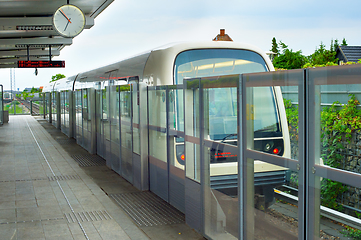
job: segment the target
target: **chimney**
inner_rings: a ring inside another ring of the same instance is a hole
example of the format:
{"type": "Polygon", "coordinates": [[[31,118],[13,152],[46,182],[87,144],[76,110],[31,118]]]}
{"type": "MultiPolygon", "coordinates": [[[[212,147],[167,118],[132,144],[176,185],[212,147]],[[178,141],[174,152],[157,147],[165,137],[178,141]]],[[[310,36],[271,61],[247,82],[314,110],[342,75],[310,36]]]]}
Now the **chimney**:
{"type": "Polygon", "coordinates": [[[225,34],[225,29],[220,29],[220,34],[219,34],[212,40],[215,41],[234,41],[227,35],[229,34],[225,34]]]}

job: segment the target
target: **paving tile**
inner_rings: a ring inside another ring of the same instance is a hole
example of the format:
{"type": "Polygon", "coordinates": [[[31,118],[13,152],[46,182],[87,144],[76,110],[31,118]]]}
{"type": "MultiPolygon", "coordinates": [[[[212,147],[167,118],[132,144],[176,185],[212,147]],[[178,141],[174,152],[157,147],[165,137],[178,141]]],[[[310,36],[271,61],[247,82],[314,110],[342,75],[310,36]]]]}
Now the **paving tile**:
{"type": "Polygon", "coordinates": [[[22,240],[41,239],[45,239],[45,236],[42,228],[18,228],[17,231],[17,239],[20,240],[20,239],[22,240]]]}
{"type": "MultiPolygon", "coordinates": [[[[102,239],[98,233],[87,233],[87,235],[88,239],[94,240],[102,240],[102,239]]],[[[86,240],[87,238],[83,235],[85,234],[75,234],[77,235],[73,235],[73,239],[76,240],[86,240]]]]}
{"type": "Polygon", "coordinates": [[[36,199],[35,194],[32,193],[28,194],[22,194],[20,193],[15,195],[15,200],[34,200],[36,199]]]}
{"type": "MultiPolygon", "coordinates": [[[[97,231],[94,226],[92,222],[88,221],[90,222],[81,222],[81,226],[82,226],[84,230],[87,235],[91,233],[97,233],[97,231]]],[[[70,230],[73,236],[74,235],[84,235],[84,234],[79,225],[79,223],[69,223],[68,225],[70,230]]]]}
{"type": "MultiPolygon", "coordinates": [[[[62,239],[69,239],[65,237],[67,236],[67,237],[71,236],[70,230],[69,229],[68,224],[64,223],[59,223],[55,224],[43,224],[44,233],[46,238],[48,239],[48,237],[58,237],[63,236],[64,238],[62,239]]],[[[49,222],[51,222],[50,220],[49,222]]]]}
{"type": "Polygon", "coordinates": [[[14,208],[12,209],[0,209],[0,223],[15,222],[16,220],[16,209],[14,208]]]}
{"type": "Polygon", "coordinates": [[[17,235],[16,237],[17,230],[16,225],[15,223],[11,224],[0,224],[0,229],[1,239],[16,239],[17,235]]]}
{"type": "Polygon", "coordinates": [[[30,199],[32,200],[19,200],[15,201],[15,204],[16,208],[26,208],[37,207],[37,203],[35,199],[30,199]]]}
{"type": "Polygon", "coordinates": [[[126,240],[130,240],[130,238],[124,231],[120,231],[112,230],[114,231],[100,232],[101,239],[102,238],[104,240],[110,240],[119,239],[126,240]]]}
{"type": "Polygon", "coordinates": [[[57,200],[51,199],[36,199],[37,205],[39,207],[44,207],[59,206],[59,204],[57,200]]]}
{"type": "Polygon", "coordinates": [[[1,197],[0,199],[0,209],[6,209],[15,208],[15,202],[13,201],[2,201],[1,197]]]}
{"type": "Polygon", "coordinates": [[[64,217],[63,213],[60,208],[61,207],[54,205],[56,206],[46,207],[38,207],[38,211],[40,215],[41,219],[49,219],[60,218],[64,217]]]}
{"type": "Polygon", "coordinates": [[[35,207],[31,208],[17,208],[16,211],[16,221],[27,221],[36,220],[40,220],[41,218],[37,208],[35,207]]]}
{"type": "Polygon", "coordinates": [[[26,222],[17,222],[16,226],[18,230],[19,229],[39,229],[43,231],[43,229],[41,221],[28,221],[26,222]]]}

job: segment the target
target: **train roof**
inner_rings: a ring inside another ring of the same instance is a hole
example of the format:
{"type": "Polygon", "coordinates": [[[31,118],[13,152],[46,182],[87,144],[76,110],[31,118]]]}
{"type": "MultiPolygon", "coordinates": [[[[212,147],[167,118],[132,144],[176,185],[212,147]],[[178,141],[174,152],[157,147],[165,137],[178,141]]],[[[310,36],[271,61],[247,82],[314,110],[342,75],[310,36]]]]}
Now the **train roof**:
{"type": "Polygon", "coordinates": [[[133,76],[139,76],[139,80],[143,78],[143,71],[146,63],[150,55],[154,52],[161,51],[175,59],[178,54],[184,51],[209,48],[207,49],[215,49],[219,48],[226,49],[243,49],[253,51],[261,55],[266,61],[271,68],[270,70],[273,70],[272,64],[264,51],[257,47],[249,44],[225,41],[205,41],[203,42],[184,42],[172,43],[161,46],[117,62],[72,76],[67,78],[67,82],[72,81],[70,82],[86,83],[104,81],[115,79],[126,78],[133,76]]]}

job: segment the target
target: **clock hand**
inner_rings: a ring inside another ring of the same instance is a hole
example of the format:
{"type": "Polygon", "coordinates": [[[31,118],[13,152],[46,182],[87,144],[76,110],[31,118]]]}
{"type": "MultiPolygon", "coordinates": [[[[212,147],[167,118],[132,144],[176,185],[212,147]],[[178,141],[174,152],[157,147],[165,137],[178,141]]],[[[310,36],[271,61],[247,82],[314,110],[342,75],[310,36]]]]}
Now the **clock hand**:
{"type": "Polygon", "coordinates": [[[70,18],[66,25],[64,30],[65,32],[67,27],[68,27],[70,21],[71,24],[70,18]]]}
{"type": "Polygon", "coordinates": [[[60,11],[64,17],[68,20],[68,24],[70,22],[71,23],[70,19],[69,19],[63,11],[61,8],[60,11]]]}

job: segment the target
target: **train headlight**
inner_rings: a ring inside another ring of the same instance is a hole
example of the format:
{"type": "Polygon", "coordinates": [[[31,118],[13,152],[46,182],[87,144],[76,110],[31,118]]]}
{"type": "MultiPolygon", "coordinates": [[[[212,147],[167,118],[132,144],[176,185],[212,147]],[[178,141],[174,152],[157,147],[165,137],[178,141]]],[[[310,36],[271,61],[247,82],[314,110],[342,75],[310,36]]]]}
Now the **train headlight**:
{"type": "Polygon", "coordinates": [[[267,152],[269,152],[271,150],[274,145],[273,141],[269,141],[271,142],[267,142],[264,147],[264,151],[267,152]]]}

